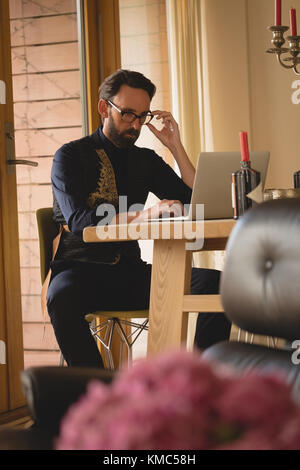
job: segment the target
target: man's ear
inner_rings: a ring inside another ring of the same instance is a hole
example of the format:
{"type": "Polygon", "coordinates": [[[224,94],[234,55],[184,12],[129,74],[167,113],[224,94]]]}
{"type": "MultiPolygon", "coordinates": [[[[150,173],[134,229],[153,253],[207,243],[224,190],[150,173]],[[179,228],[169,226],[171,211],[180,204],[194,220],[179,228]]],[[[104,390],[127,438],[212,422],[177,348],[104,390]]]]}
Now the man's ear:
{"type": "Polygon", "coordinates": [[[108,117],[108,105],[105,99],[100,99],[98,103],[98,109],[100,116],[104,119],[108,117]]]}

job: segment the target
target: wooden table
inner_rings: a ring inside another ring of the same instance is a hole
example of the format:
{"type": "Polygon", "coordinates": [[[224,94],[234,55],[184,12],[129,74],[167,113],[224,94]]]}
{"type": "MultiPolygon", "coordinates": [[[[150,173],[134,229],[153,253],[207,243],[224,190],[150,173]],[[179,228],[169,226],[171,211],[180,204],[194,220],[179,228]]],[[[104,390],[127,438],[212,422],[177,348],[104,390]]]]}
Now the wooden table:
{"type": "Polygon", "coordinates": [[[235,221],[230,219],[222,220],[196,221],[171,221],[153,222],[146,224],[111,225],[107,226],[88,227],[84,229],[83,238],[85,242],[103,242],[137,240],[154,239],[149,317],[148,344],[147,354],[153,354],[165,350],[179,348],[186,342],[188,316],[189,312],[223,312],[219,295],[190,295],[190,286],[192,263],[192,252],[202,250],[224,250],[235,221]],[[201,239],[205,242],[194,246],[195,239],[201,239]]]}

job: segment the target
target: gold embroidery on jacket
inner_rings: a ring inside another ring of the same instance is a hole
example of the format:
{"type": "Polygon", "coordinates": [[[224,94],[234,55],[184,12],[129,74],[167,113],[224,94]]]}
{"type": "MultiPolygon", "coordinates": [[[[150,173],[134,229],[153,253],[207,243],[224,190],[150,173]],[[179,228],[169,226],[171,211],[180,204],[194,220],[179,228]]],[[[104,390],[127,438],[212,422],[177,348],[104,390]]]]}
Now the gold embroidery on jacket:
{"type": "Polygon", "coordinates": [[[88,198],[87,203],[89,207],[94,208],[100,204],[105,202],[112,204],[116,207],[118,204],[118,195],[115,177],[114,171],[110,160],[106,153],[103,149],[98,149],[96,151],[100,160],[100,173],[96,189],[90,194],[88,198]]]}
{"type": "MultiPolygon", "coordinates": [[[[114,171],[111,162],[104,149],[96,149],[100,162],[100,172],[98,181],[96,189],[90,194],[88,198],[87,203],[89,207],[94,208],[103,203],[109,203],[117,207],[118,203],[118,195],[114,171]]],[[[116,253],[113,261],[109,263],[108,261],[106,264],[114,265],[119,263],[121,257],[120,253],[116,253]]]]}

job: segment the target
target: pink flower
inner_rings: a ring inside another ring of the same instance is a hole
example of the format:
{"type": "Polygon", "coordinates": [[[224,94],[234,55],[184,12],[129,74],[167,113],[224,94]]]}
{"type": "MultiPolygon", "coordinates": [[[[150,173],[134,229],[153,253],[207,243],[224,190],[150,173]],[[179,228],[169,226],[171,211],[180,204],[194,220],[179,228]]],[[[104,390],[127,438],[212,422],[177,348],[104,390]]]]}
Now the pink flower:
{"type": "Polygon", "coordinates": [[[57,449],[116,450],[133,450],[234,449],[300,449],[300,410],[291,398],[289,387],[278,377],[252,374],[242,377],[201,359],[200,354],[181,351],[139,361],[128,369],[120,372],[110,386],[93,381],[80,401],[72,406],[62,422],[60,435],[57,442],[57,449]]]}
{"type": "Polygon", "coordinates": [[[291,390],[287,385],[277,377],[273,376],[263,376],[258,374],[250,373],[244,380],[240,378],[236,379],[234,386],[228,387],[218,400],[218,410],[221,416],[226,420],[235,422],[241,425],[254,426],[258,423],[264,423],[265,428],[268,425],[272,426],[283,417],[287,415],[294,410],[294,403],[290,400],[291,390]]]}

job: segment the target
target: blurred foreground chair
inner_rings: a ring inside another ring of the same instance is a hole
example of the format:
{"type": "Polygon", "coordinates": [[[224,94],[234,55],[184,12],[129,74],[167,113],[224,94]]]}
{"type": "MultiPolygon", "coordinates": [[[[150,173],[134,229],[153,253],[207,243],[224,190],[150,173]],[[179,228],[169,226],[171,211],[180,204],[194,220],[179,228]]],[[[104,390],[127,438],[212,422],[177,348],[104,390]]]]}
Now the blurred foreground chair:
{"type": "Polygon", "coordinates": [[[284,199],[265,202],[250,210],[239,219],[230,236],[226,249],[225,264],[221,279],[220,293],[225,313],[232,323],[250,334],[268,336],[278,339],[282,347],[271,347],[239,341],[226,341],[213,345],[203,353],[203,357],[231,366],[243,373],[253,369],[264,371],[279,370],[292,385],[296,399],[300,401],[300,350],[295,349],[300,346],[300,199],[284,199]]]}
{"type": "MultiPolygon", "coordinates": [[[[90,330],[93,336],[102,346],[106,367],[113,370],[123,363],[126,350],[127,354],[128,364],[132,358],[132,347],[142,332],[148,329],[149,310],[135,310],[133,311],[103,311],[91,312],[85,317],[89,324],[90,330]],[[116,359],[113,348],[113,342],[115,335],[119,341],[119,358],[116,359]],[[142,322],[132,321],[135,319],[143,319],[142,322]]],[[[36,214],[39,238],[40,256],[40,270],[42,285],[49,271],[52,256],[52,243],[58,232],[58,228],[53,219],[53,208],[42,208],[37,210],[36,214]]],[[[60,356],[60,365],[63,365],[64,361],[62,354],[60,356]]]]}
{"type": "Polygon", "coordinates": [[[41,366],[29,368],[21,372],[21,381],[27,404],[28,412],[32,422],[32,426],[24,429],[20,426],[9,425],[8,427],[0,426],[0,450],[53,450],[56,436],[58,435],[61,421],[70,406],[77,401],[86,391],[88,384],[92,381],[99,381],[109,385],[115,377],[116,372],[112,371],[104,370],[100,368],[68,367],[50,366],[41,366]]]}

